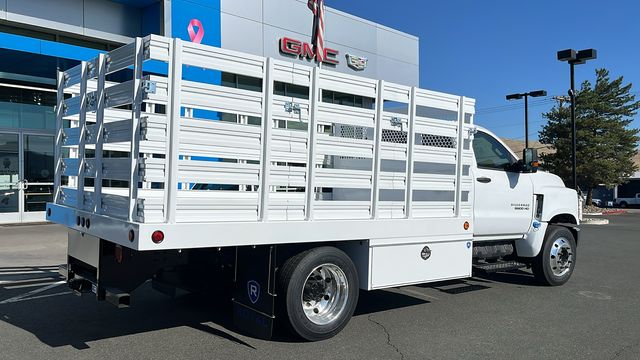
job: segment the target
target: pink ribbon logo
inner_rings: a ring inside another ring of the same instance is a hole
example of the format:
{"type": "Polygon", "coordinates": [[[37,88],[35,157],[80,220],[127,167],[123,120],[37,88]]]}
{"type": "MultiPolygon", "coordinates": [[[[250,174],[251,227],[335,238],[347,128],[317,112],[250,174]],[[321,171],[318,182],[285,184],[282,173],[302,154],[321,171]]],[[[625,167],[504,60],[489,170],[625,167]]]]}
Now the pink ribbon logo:
{"type": "Polygon", "coordinates": [[[187,29],[191,42],[197,43],[200,44],[204,36],[204,30],[201,22],[197,19],[191,19],[187,29]],[[195,26],[197,29],[197,33],[194,29],[195,26]]]}

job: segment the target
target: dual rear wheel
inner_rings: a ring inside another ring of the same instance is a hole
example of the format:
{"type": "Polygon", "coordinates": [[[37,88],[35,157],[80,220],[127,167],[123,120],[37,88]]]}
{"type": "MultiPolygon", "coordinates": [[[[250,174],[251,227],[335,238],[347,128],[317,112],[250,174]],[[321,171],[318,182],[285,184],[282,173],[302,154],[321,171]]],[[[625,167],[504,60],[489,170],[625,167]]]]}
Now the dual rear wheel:
{"type": "Polygon", "coordinates": [[[309,341],[316,341],[326,339],[335,335],[345,327],[352,316],[358,300],[359,286],[357,272],[351,259],[342,251],[333,247],[319,247],[302,252],[288,259],[281,268],[278,281],[280,300],[280,309],[284,316],[286,325],[296,334],[309,341]]]}

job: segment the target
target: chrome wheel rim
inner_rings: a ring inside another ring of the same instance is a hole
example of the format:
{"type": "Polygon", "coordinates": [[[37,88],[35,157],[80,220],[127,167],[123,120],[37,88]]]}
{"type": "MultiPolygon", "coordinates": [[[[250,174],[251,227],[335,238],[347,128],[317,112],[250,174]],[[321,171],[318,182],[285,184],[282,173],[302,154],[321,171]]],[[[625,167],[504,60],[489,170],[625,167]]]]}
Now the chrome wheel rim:
{"type": "Polygon", "coordinates": [[[551,247],[550,255],[550,266],[552,271],[554,275],[559,277],[563,276],[569,272],[572,266],[573,262],[573,250],[569,241],[565,237],[560,237],[554,241],[551,247]]]}
{"type": "Polygon", "coordinates": [[[317,325],[325,325],[330,323],[340,316],[346,307],[348,296],[349,285],[345,273],[337,266],[333,264],[323,264],[313,269],[309,274],[305,282],[301,296],[302,305],[304,313],[308,320],[317,325]]]}

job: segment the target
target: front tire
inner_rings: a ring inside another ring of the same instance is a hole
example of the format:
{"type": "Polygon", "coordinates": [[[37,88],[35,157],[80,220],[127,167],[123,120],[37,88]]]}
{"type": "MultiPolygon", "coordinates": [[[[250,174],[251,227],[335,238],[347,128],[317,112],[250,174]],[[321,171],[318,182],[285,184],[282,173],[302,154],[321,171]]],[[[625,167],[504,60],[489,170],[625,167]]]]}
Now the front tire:
{"type": "Polygon", "coordinates": [[[286,261],[282,267],[278,278],[281,308],[284,312],[289,328],[296,334],[309,341],[317,341],[331,338],[344,328],[352,316],[356,306],[359,292],[359,285],[357,273],[355,266],[349,257],[339,249],[332,247],[320,247],[305,251],[292,257],[286,261]]]}
{"type": "Polygon", "coordinates": [[[536,279],[542,284],[552,286],[557,286],[562,285],[568,281],[572,274],[576,263],[576,242],[572,232],[564,226],[549,225],[546,232],[542,249],[532,264],[533,273],[536,279]]]}

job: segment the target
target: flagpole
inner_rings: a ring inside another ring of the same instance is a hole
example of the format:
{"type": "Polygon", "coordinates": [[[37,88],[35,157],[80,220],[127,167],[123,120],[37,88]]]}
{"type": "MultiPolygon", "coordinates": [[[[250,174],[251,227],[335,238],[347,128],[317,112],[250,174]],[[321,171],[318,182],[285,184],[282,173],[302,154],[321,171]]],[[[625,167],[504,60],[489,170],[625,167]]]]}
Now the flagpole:
{"type": "Polygon", "coordinates": [[[322,69],[322,63],[324,60],[324,31],[325,11],[324,0],[318,0],[319,5],[318,10],[318,23],[319,21],[317,32],[318,30],[318,38],[316,41],[321,43],[320,51],[320,60],[318,63],[319,69],[322,69]]]}
{"type": "Polygon", "coordinates": [[[322,70],[322,63],[324,60],[324,12],[325,14],[324,0],[308,0],[308,6],[310,10],[314,13],[314,18],[312,32],[312,43],[314,46],[315,56],[318,68],[322,70]]]}

